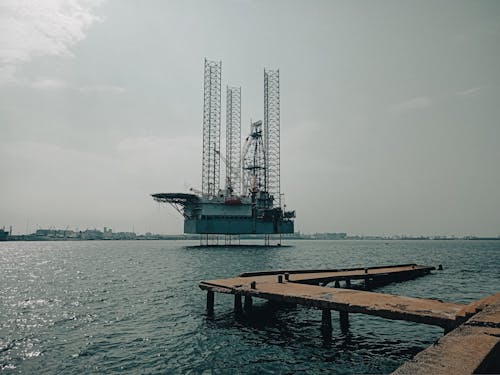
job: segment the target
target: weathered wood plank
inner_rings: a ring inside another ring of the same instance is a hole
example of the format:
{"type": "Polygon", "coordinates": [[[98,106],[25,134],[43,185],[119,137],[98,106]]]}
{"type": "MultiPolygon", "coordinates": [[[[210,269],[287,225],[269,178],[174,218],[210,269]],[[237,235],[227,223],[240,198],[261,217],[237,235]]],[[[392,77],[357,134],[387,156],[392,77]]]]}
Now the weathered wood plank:
{"type": "Polygon", "coordinates": [[[427,274],[436,267],[428,266],[424,266],[413,264],[404,264],[406,265],[384,266],[364,268],[339,269],[329,270],[305,270],[301,271],[295,270],[266,271],[258,272],[249,272],[240,274],[236,279],[247,278],[252,278],[256,280],[269,281],[275,280],[278,274],[289,274],[289,281],[294,282],[308,283],[313,282],[330,282],[338,280],[359,280],[367,277],[382,277],[388,279],[406,275],[410,276],[417,276],[427,274]]]}
{"type": "MultiPolygon", "coordinates": [[[[275,275],[287,273],[292,274],[310,274],[315,273],[334,272],[355,271],[359,271],[364,272],[365,268],[366,269],[374,271],[384,269],[389,269],[406,268],[414,266],[418,266],[414,263],[407,263],[409,264],[393,265],[380,266],[368,267],[342,268],[336,269],[324,269],[302,270],[271,270],[265,271],[245,272],[238,275],[240,277],[247,277],[262,276],[275,275]]],[[[433,266],[429,268],[435,269],[433,266]]]]}
{"type": "Polygon", "coordinates": [[[397,369],[393,374],[398,375],[415,375],[434,374],[438,375],[453,374],[461,375],[477,373],[498,373],[500,369],[499,357],[500,339],[500,292],[481,301],[482,311],[474,315],[465,323],[441,338],[433,345],[416,355],[413,360],[407,362],[397,369]]]}
{"type": "Polygon", "coordinates": [[[278,281],[278,276],[287,274],[288,280],[290,282],[311,284],[326,283],[338,280],[345,280],[350,285],[350,280],[365,280],[367,277],[385,279],[389,281],[410,278],[425,275],[435,268],[433,267],[411,264],[407,265],[389,266],[378,267],[345,269],[340,270],[308,271],[270,271],[249,273],[245,273],[237,277],[204,281],[200,282],[200,287],[203,285],[223,286],[227,288],[236,288],[239,286],[248,284],[253,281],[259,284],[266,283],[274,283],[278,281]]]}
{"type": "Polygon", "coordinates": [[[378,316],[390,319],[410,321],[440,326],[445,328],[457,323],[456,314],[465,306],[461,304],[447,303],[431,299],[424,299],[354,290],[332,288],[292,283],[263,283],[257,285],[256,290],[243,285],[237,288],[238,293],[245,295],[277,301],[294,303],[324,309],[329,309],[354,313],[360,313],[378,316]]]}

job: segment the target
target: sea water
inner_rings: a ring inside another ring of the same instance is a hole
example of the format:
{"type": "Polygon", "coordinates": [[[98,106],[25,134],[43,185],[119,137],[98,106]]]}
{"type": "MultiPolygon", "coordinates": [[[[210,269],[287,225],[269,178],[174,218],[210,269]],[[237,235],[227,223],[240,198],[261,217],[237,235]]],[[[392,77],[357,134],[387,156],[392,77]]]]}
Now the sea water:
{"type": "Polygon", "coordinates": [[[215,294],[215,316],[207,316],[205,310],[206,294],[197,287],[200,280],[231,277],[245,271],[281,269],[338,268],[413,263],[435,266],[442,264],[445,269],[414,280],[391,284],[376,290],[380,292],[466,303],[499,291],[500,241],[288,241],[289,247],[197,248],[195,241],[86,241],[64,242],[0,242],[0,368],[6,373],[52,373],[65,374],[88,373],[166,373],[219,374],[323,373],[328,374],[389,373],[444,334],[442,328],[351,313],[349,331],[342,333],[334,311],[332,338],[321,335],[321,311],[299,306],[278,309],[265,301],[255,300],[253,312],[240,318],[234,317],[232,296],[215,294]]]}

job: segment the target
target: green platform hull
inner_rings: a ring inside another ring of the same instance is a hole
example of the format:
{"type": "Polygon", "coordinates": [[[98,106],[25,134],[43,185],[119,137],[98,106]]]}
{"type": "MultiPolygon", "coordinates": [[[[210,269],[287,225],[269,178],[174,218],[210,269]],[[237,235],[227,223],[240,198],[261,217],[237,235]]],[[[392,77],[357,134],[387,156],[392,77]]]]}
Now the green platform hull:
{"type": "Polygon", "coordinates": [[[199,219],[186,219],[184,222],[184,233],[191,234],[277,234],[294,233],[294,222],[289,220],[275,221],[277,222],[259,220],[251,217],[235,218],[206,217],[199,219]]]}

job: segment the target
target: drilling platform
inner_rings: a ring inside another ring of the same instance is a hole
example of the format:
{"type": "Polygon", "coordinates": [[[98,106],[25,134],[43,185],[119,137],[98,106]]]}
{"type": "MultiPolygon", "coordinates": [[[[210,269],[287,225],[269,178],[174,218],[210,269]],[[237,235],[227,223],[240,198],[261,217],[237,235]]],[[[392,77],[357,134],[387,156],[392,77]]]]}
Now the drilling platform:
{"type": "Polygon", "coordinates": [[[279,70],[264,69],[264,121],[251,122],[249,135],[241,145],[241,87],[226,86],[226,135],[225,156],[221,153],[221,91],[222,62],[205,59],[204,68],[203,140],[202,163],[202,191],[191,188],[189,193],[160,193],[152,194],[153,199],[159,202],[171,204],[184,218],[184,234],[201,234],[200,243],[208,245],[219,241],[219,235],[224,235],[225,244],[235,244],[241,234],[264,234],[265,245],[270,245],[271,235],[279,235],[281,245],[281,234],[294,233],[295,211],[287,211],[282,199],[280,180],[280,95],[279,70]],[[220,181],[221,158],[225,165],[225,184],[221,188],[220,181]]]}

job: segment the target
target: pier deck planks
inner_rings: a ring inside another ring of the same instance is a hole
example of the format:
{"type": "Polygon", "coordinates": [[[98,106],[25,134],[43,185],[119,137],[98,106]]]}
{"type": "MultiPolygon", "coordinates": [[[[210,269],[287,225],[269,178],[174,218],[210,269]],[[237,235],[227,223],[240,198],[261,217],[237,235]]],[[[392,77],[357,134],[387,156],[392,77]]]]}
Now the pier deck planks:
{"type": "Polygon", "coordinates": [[[290,271],[288,282],[279,283],[277,272],[247,273],[235,278],[202,281],[199,286],[202,289],[220,293],[228,293],[261,298],[274,301],[294,303],[323,309],[327,309],[353,313],[360,313],[378,316],[390,319],[403,320],[440,326],[446,329],[450,329],[465,320],[465,314],[461,314],[467,305],[443,302],[438,300],[407,297],[394,295],[347,289],[325,287],[307,284],[322,282],[330,282],[338,280],[376,278],[384,277],[388,279],[403,277],[414,277],[428,273],[433,267],[410,265],[382,267],[366,269],[337,270],[308,272],[290,271]],[[250,286],[253,281],[257,284],[255,289],[250,286]]]}
{"type": "Polygon", "coordinates": [[[434,374],[438,375],[453,374],[459,375],[477,373],[497,373],[500,369],[500,292],[483,300],[479,307],[483,310],[471,317],[468,321],[441,338],[433,345],[416,355],[413,360],[407,362],[397,369],[393,374],[398,375],[415,375],[434,374]]]}

